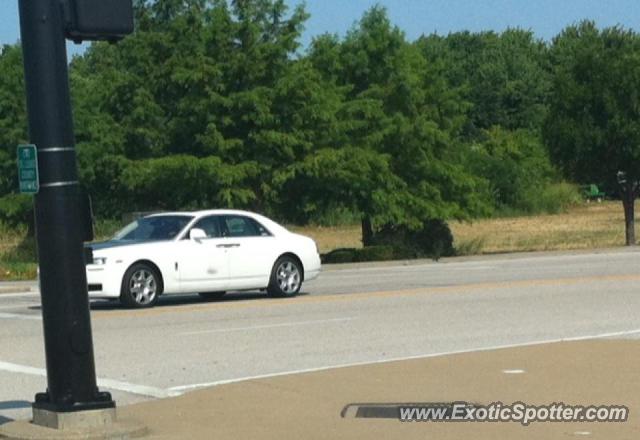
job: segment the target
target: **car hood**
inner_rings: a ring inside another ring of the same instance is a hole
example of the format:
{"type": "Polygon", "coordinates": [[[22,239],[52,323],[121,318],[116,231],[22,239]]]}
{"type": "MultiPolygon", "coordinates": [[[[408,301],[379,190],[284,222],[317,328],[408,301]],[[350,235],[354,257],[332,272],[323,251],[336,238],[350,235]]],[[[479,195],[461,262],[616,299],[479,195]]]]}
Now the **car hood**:
{"type": "Polygon", "coordinates": [[[133,246],[156,244],[161,242],[155,241],[130,241],[112,240],[107,241],[86,244],[85,247],[90,248],[94,251],[98,251],[120,247],[133,246]]]}

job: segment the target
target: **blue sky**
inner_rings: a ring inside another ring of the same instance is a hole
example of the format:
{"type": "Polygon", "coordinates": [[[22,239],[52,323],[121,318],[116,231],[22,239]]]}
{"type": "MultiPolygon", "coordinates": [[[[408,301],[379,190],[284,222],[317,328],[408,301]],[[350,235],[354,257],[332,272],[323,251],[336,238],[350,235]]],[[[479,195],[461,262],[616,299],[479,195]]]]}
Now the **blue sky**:
{"type": "MultiPolygon", "coordinates": [[[[541,38],[550,39],[566,26],[586,18],[593,19],[601,26],[621,25],[638,30],[640,19],[640,5],[637,0],[368,0],[306,0],[307,8],[311,15],[304,38],[305,45],[314,36],[326,32],[344,34],[361,16],[364,11],[377,3],[384,5],[388,8],[392,21],[404,30],[410,39],[414,39],[425,33],[437,32],[441,34],[466,29],[474,31],[485,30],[501,31],[508,27],[519,27],[532,30],[541,38]]],[[[18,0],[0,0],[0,44],[15,43],[19,37],[19,27],[17,7],[18,0]]],[[[83,49],[73,45],[69,45],[73,53],[83,49]]],[[[301,2],[298,0],[288,0],[293,5],[301,2]]]]}

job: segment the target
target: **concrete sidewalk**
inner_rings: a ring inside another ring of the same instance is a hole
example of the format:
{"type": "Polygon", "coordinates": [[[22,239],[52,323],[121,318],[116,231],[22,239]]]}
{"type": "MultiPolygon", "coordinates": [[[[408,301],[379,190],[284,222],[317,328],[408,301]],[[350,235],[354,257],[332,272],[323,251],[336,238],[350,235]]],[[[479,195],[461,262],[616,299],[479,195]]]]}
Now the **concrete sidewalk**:
{"type": "Polygon", "coordinates": [[[242,382],[198,391],[175,398],[155,401],[119,408],[119,418],[141,422],[149,429],[148,439],[229,439],[454,439],[495,440],[587,438],[609,440],[634,440],[640,437],[640,376],[637,371],[640,360],[640,340],[618,340],[560,343],[351,367],[242,382]],[[538,405],[561,403],[572,405],[624,405],[630,408],[629,421],[622,423],[539,423],[525,427],[515,423],[403,423],[394,419],[342,418],[341,413],[345,406],[353,403],[450,402],[463,401],[484,405],[499,401],[508,404],[516,402],[538,405]],[[522,369],[521,375],[504,373],[522,369]]]}
{"type": "Polygon", "coordinates": [[[125,418],[133,418],[149,426],[154,439],[447,439],[471,439],[478,440],[587,438],[609,440],[637,439],[640,435],[640,373],[640,341],[590,341],[554,344],[354,367],[243,382],[194,392],[177,398],[156,401],[120,408],[118,413],[125,418]],[[479,404],[523,402],[538,405],[560,402],[575,405],[625,405],[631,408],[629,421],[624,423],[540,423],[525,427],[515,423],[404,423],[391,419],[341,418],[341,411],[349,403],[448,402],[465,401],[479,404]],[[505,374],[504,370],[524,370],[524,374],[505,374]]]}

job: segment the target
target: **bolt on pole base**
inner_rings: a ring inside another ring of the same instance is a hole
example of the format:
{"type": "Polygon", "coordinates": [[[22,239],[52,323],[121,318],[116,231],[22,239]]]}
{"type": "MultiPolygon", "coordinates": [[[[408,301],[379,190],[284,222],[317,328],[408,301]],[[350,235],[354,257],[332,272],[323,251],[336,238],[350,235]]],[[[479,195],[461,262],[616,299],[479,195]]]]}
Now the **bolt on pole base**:
{"type": "Polygon", "coordinates": [[[60,413],[71,413],[85,411],[100,410],[115,409],[116,405],[112,398],[110,393],[97,391],[90,402],[74,402],[66,405],[59,402],[52,402],[48,393],[38,393],[35,397],[35,401],[32,405],[34,411],[39,410],[60,413]]]}

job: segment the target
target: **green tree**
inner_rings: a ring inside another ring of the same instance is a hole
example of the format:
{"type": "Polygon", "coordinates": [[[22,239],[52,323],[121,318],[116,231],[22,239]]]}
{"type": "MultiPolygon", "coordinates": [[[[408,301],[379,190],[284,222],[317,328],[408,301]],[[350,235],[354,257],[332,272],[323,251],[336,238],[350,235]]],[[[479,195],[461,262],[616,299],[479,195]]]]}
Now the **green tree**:
{"type": "MultiPolygon", "coordinates": [[[[96,44],[82,57],[73,61],[72,76],[78,126],[79,154],[83,176],[98,199],[96,205],[111,213],[120,208],[103,199],[97,165],[116,167],[107,175],[120,175],[122,163],[160,158],[183,164],[185,155],[203,161],[221,161],[230,172],[239,171],[234,183],[240,190],[254,194],[233,204],[268,212],[274,203],[284,202],[273,182],[278,170],[304,157],[315,141],[320,141],[326,128],[325,120],[334,116],[332,110],[319,108],[324,96],[331,98],[310,67],[296,57],[302,26],[307,17],[302,6],[289,13],[283,0],[205,1],[158,0],[154,2],[136,2],[137,32],[118,45],[96,44]],[[257,172],[241,172],[247,167],[257,172]]],[[[184,185],[189,186],[194,175],[184,172],[184,185]]],[[[175,209],[183,207],[180,198],[174,198],[175,209]]],[[[142,187],[158,195],[140,181],[135,181],[142,187]]],[[[133,192],[143,197],[143,190],[133,192]]]]}
{"type": "Polygon", "coordinates": [[[5,45],[0,50],[0,197],[16,191],[17,187],[16,149],[18,144],[24,143],[28,140],[22,56],[21,46],[17,45],[5,45]]]}
{"type": "MultiPolygon", "coordinates": [[[[348,179],[328,179],[332,183],[339,180],[344,194],[360,193],[361,200],[351,206],[361,215],[363,241],[366,246],[371,243],[375,233],[389,223],[403,224],[418,229],[429,219],[467,218],[486,210],[484,182],[465,171],[461,161],[461,146],[457,139],[464,120],[465,103],[457,91],[448,89],[441,64],[429,64],[416,47],[408,43],[403,33],[391,24],[384,8],[375,7],[368,11],[341,43],[336,37],[326,35],[315,40],[309,58],[325,78],[335,82],[344,95],[343,105],[339,112],[339,128],[333,151],[336,156],[345,150],[356,156],[354,160],[368,164],[377,163],[378,167],[364,166],[362,179],[352,180],[353,189],[347,190],[350,184],[348,179]],[[378,180],[365,177],[369,169],[375,169],[388,184],[385,188],[378,180]],[[371,188],[361,187],[366,183],[372,184],[371,188]]],[[[332,166],[348,175],[354,167],[337,162],[332,166]]],[[[321,152],[325,162],[331,150],[321,152]]]]}
{"type": "Polygon", "coordinates": [[[626,245],[635,245],[634,218],[634,204],[639,192],[640,167],[640,36],[635,32],[618,27],[599,30],[593,22],[585,21],[578,25],[568,27],[554,40],[551,52],[553,67],[553,83],[549,116],[546,123],[545,137],[553,158],[571,178],[583,183],[604,183],[612,187],[619,186],[625,212],[626,236],[626,245]]]}
{"type": "Polygon", "coordinates": [[[28,143],[26,105],[23,70],[22,51],[20,45],[5,45],[0,48],[0,220],[10,225],[28,224],[28,233],[31,237],[34,232],[33,209],[32,197],[17,194],[18,186],[16,156],[16,145],[28,143]]]}
{"type": "Polygon", "coordinates": [[[292,199],[297,201],[299,208],[294,211],[293,219],[303,222],[331,211],[340,208],[359,213],[365,213],[371,221],[379,224],[394,223],[402,223],[407,220],[405,212],[408,194],[406,184],[390,170],[390,157],[367,149],[350,147],[335,149],[328,148],[319,150],[309,155],[301,162],[290,168],[284,176],[286,180],[284,186],[292,199]]]}
{"type": "Polygon", "coordinates": [[[511,130],[521,129],[540,130],[545,117],[550,83],[548,67],[547,44],[535,38],[533,32],[519,29],[509,29],[501,33],[489,32],[472,33],[468,31],[449,34],[448,36],[431,35],[420,39],[416,44],[428,60],[441,60],[446,66],[445,74],[451,87],[459,87],[464,91],[463,95],[471,104],[468,124],[465,129],[466,136],[471,138],[482,137],[482,131],[498,126],[511,130]]]}
{"type": "MultiPolygon", "coordinates": [[[[549,165],[537,139],[540,122],[546,113],[548,86],[546,47],[529,32],[512,29],[503,33],[459,33],[444,37],[430,36],[412,44],[398,27],[392,25],[384,8],[374,7],[344,36],[319,35],[305,54],[300,51],[301,32],[308,16],[302,5],[289,10],[285,0],[135,0],[136,33],[117,45],[97,43],[72,60],[70,74],[81,179],[89,188],[98,216],[116,217],[130,210],[183,209],[224,206],[254,209],[286,221],[308,222],[330,217],[336,211],[346,212],[361,220],[364,244],[371,244],[379,231],[418,230],[429,224],[444,224],[434,220],[465,219],[489,213],[494,205],[522,204],[523,193],[547,176],[549,165]]],[[[20,47],[8,46],[0,56],[0,195],[15,189],[15,145],[26,138],[20,47]]]]}
{"type": "Polygon", "coordinates": [[[217,157],[200,158],[184,155],[173,155],[162,158],[132,161],[125,166],[119,179],[132,200],[130,207],[143,211],[153,209],[171,210],[176,206],[189,210],[205,209],[215,206],[223,206],[231,208],[247,205],[256,195],[251,191],[242,187],[241,182],[255,172],[255,167],[249,163],[233,166],[224,163],[217,157]]]}
{"type": "Polygon", "coordinates": [[[557,176],[556,172],[551,163],[545,146],[539,136],[527,130],[508,131],[498,126],[484,132],[482,141],[474,143],[467,157],[468,166],[476,174],[486,179],[489,183],[492,196],[495,206],[500,210],[508,210],[513,209],[526,212],[534,212],[538,208],[535,204],[539,197],[557,176]]]}

